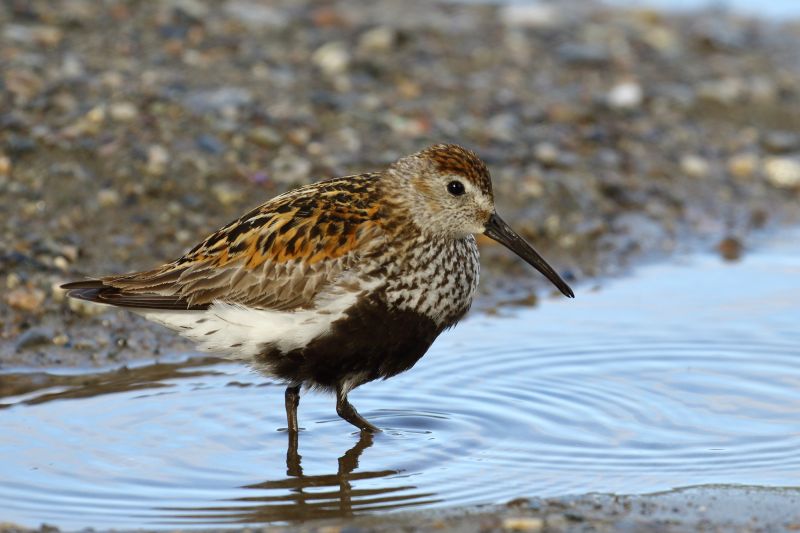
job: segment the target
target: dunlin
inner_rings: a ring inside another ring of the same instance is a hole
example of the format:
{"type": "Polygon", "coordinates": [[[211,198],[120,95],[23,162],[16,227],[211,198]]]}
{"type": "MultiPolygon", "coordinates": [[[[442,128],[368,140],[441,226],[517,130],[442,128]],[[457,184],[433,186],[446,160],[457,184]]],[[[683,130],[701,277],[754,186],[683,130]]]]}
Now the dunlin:
{"type": "Polygon", "coordinates": [[[336,178],[305,186],[276,197],[215,232],[178,259],[148,271],[108,276],[64,285],[70,297],[128,308],[193,340],[201,349],[248,363],[288,384],[285,396],[289,432],[296,432],[300,386],[334,391],[338,416],[365,431],[377,431],[349,402],[346,395],[356,386],[408,370],[421,358],[442,331],[456,324],[469,309],[479,281],[479,259],[475,234],[483,234],[504,245],[546,276],[565,295],[573,298],[573,291],[545,260],[496,214],[488,167],[472,152],[459,146],[439,144],[401,159],[380,172],[336,178]]]}

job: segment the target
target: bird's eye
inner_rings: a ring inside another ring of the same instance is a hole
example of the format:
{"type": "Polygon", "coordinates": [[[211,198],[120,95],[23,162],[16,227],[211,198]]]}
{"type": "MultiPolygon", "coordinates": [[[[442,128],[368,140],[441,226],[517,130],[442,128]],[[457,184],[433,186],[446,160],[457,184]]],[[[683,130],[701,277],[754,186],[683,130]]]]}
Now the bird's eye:
{"type": "Polygon", "coordinates": [[[447,184],[447,189],[450,194],[454,196],[459,196],[465,194],[465,189],[463,184],[459,181],[452,181],[447,184]]]}

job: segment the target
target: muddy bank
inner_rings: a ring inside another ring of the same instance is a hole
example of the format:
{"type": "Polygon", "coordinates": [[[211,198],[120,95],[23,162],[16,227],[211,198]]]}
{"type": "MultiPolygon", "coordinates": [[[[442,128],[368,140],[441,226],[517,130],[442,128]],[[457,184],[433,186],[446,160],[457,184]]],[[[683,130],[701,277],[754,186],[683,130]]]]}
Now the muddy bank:
{"type": "MultiPolygon", "coordinates": [[[[799,27],[761,22],[720,13],[678,17],[645,10],[608,10],[580,2],[572,7],[507,7],[420,3],[401,9],[393,2],[270,3],[175,0],[157,3],[11,2],[0,13],[3,102],[0,113],[0,206],[4,221],[0,235],[0,366],[107,365],[191,349],[172,335],[124,312],[102,312],[63,299],[56,285],[86,275],[142,269],[176,257],[204,235],[274,194],[317,178],[374,169],[435,141],[459,142],[476,150],[490,163],[502,213],[576,283],[620,272],[634,259],[647,259],[689,246],[719,246],[722,254],[736,258],[756,229],[797,220],[800,183],[800,79],[796,54],[799,27]]],[[[485,244],[484,308],[495,300],[535,303],[538,278],[504,251],[485,244]]]]}
{"type": "MultiPolygon", "coordinates": [[[[305,522],[302,526],[268,526],[258,529],[266,533],[301,531],[312,533],[378,533],[399,531],[420,532],[452,531],[461,533],[508,532],[562,532],[631,531],[676,532],[701,531],[784,531],[800,529],[800,492],[795,488],[769,488],[738,486],[712,486],[687,487],[672,491],[642,496],[592,495],[546,499],[519,499],[502,506],[488,506],[470,509],[385,514],[378,516],[366,516],[343,520],[325,520],[305,522]]],[[[34,531],[14,524],[0,524],[0,532],[11,533],[32,531],[56,532],[60,529],[44,525],[34,531]]],[[[205,529],[201,531],[238,531],[227,529],[205,529]]]]}

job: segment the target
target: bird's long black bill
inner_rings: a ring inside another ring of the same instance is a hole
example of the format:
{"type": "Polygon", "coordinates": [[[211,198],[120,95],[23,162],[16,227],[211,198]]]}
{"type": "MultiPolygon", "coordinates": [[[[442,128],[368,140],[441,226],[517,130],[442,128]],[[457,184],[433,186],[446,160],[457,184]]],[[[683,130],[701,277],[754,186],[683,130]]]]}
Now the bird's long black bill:
{"type": "Polygon", "coordinates": [[[493,239],[508,248],[540,272],[560,290],[567,297],[574,298],[574,293],[567,283],[563,280],[538,252],[537,252],[511,228],[495,213],[490,218],[485,227],[485,235],[493,239]]]}

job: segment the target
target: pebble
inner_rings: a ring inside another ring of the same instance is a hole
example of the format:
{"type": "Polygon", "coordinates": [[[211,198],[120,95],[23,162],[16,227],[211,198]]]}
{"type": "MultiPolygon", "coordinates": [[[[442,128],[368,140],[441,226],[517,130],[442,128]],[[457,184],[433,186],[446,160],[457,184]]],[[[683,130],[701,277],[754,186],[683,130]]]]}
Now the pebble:
{"type": "Polygon", "coordinates": [[[762,143],[763,147],[769,152],[775,154],[782,154],[800,149],[800,135],[793,132],[785,131],[770,131],[765,134],[762,143]]]}
{"type": "Polygon", "coordinates": [[[326,75],[335,75],[344,73],[348,69],[351,59],[346,43],[339,41],[335,41],[324,44],[320,47],[312,54],[311,59],[313,63],[323,71],[326,75]]]}
{"type": "Polygon", "coordinates": [[[241,23],[253,29],[274,28],[284,28],[289,22],[287,15],[288,11],[278,9],[264,4],[266,3],[250,0],[231,0],[223,4],[223,9],[225,14],[237,20],[241,23]]]}
{"type": "Polygon", "coordinates": [[[102,207],[113,207],[119,205],[121,200],[119,192],[113,189],[107,188],[105,189],[101,189],[97,194],[97,198],[98,204],[102,207]]]}
{"type": "Polygon", "coordinates": [[[225,151],[225,145],[216,136],[209,134],[202,134],[196,137],[195,141],[199,149],[200,149],[204,152],[214,155],[219,155],[225,151]]]}
{"type": "Polygon", "coordinates": [[[311,164],[306,158],[300,157],[287,150],[282,150],[276,158],[272,161],[270,174],[276,181],[289,184],[294,184],[303,182],[307,180],[310,174],[311,168],[311,164]]]}
{"type": "Polygon", "coordinates": [[[68,344],[70,339],[69,338],[66,334],[60,333],[62,334],[55,335],[52,339],[52,343],[57,346],[64,346],[68,344]]]}
{"type": "Polygon", "coordinates": [[[602,47],[593,45],[576,43],[565,43],[558,47],[557,52],[560,59],[566,63],[577,66],[583,65],[586,66],[603,66],[607,64],[611,61],[611,56],[607,49],[602,47]]]}
{"type": "Polygon", "coordinates": [[[221,112],[246,106],[252,103],[253,99],[253,95],[249,90],[239,87],[224,87],[214,90],[203,90],[193,91],[188,94],[183,101],[187,108],[195,113],[202,114],[213,112],[221,112]]]}
{"type": "Polygon", "coordinates": [[[509,531],[529,532],[540,531],[544,528],[544,520],[537,517],[511,517],[503,519],[502,526],[504,530],[509,531]]]}
{"type": "Polygon", "coordinates": [[[721,256],[727,261],[735,261],[741,258],[744,246],[743,248],[742,241],[735,237],[726,237],[717,244],[717,249],[721,256]]]}
{"type": "Polygon", "coordinates": [[[542,142],[535,145],[533,152],[534,152],[534,157],[541,163],[545,165],[555,165],[559,159],[559,150],[555,145],[549,142],[542,142]]]}
{"type": "Polygon", "coordinates": [[[502,6],[500,13],[500,18],[505,25],[513,27],[544,29],[556,27],[561,23],[561,16],[562,10],[554,4],[536,3],[510,3],[502,6]]]}
{"type": "Polygon", "coordinates": [[[744,81],[734,78],[726,78],[724,79],[707,81],[699,84],[697,91],[697,95],[702,98],[723,105],[729,105],[733,104],[738,100],[743,97],[745,90],[744,81]]]}
{"type": "Polygon", "coordinates": [[[13,272],[7,275],[6,280],[6,288],[11,290],[16,288],[20,286],[22,282],[21,278],[17,273],[13,272]]]}
{"type": "Polygon", "coordinates": [[[30,287],[21,286],[10,291],[6,296],[6,302],[12,307],[21,310],[31,312],[38,311],[44,302],[45,298],[45,294],[41,289],[30,287]]]}
{"type": "Polygon", "coordinates": [[[754,176],[758,169],[759,165],[759,158],[754,154],[744,153],[734,155],[728,160],[727,167],[731,175],[738,178],[750,178],[754,176]]]}
{"type": "Polygon", "coordinates": [[[230,185],[226,183],[219,183],[212,186],[212,191],[218,202],[224,206],[229,206],[234,205],[241,201],[244,196],[242,191],[234,188],[230,185]]]}
{"type": "Polygon", "coordinates": [[[607,95],[606,100],[609,106],[616,109],[634,109],[641,106],[643,99],[643,90],[640,84],[630,81],[617,84],[611,89],[607,95]]]}
{"type": "Polygon", "coordinates": [[[147,153],[147,159],[146,170],[150,175],[159,176],[165,173],[168,164],[170,160],[169,152],[162,145],[154,144],[149,147],[147,153]]]}
{"type": "Polygon", "coordinates": [[[28,348],[50,343],[53,337],[53,333],[51,329],[44,327],[32,327],[19,335],[16,340],[13,348],[18,352],[28,348]]]}
{"type": "Polygon", "coordinates": [[[282,141],[282,136],[275,129],[267,127],[256,127],[249,131],[247,136],[250,141],[258,145],[269,148],[279,146],[282,141]]]}
{"type": "Polygon", "coordinates": [[[770,184],[776,187],[783,188],[793,188],[800,187],[800,160],[795,158],[785,157],[768,157],[764,164],[764,170],[766,178],[770,184]]]}
{"type": "Polygon", "coordinates": [[[11,160],[8,156],[0,152],[0,176],[6,177],[10,175],[12,167],[11,160]]]}
{"type": "Polygon", "coordinates": [[[138,117],[138,109],[133,103],[127,102],[119,102],[110,105],[109,110],[109,114],[114,121],[121,122],[129,122],[138,117]]]}
{"type": "Polygon", "coordinates": [[[360,37],[358,47],[359,51],[366,54],[381,53],[389,51],[395,46],[397,39],[397,35],[394,29],[384,26],[380,26],[367,31],[360,37]]]}
{"type": "Polygon", "coordinates": [[[710,166],[707,160],[697,155],[688,154],[681,157],[680,164],[681,170],[688,176],[694,178],[704,178],[708,176],[710,171],[710,166]]]}
{"type": "Polygon", "coordinates": [[[39,25],[6,24],[3,31],[3,36],[10,41],[14,41],[23,44],[36,44],[49,47],[57,45],[63,39],[63,34],[61,30],[53,26],[39,25]]]}
{"type": "Polygon", "coordinates": [[[53,259],[53,265],[60,270],[65,271],[69,270],[69,263],[65,257],[61,256],[58,256],[53,259]]]}
{"type": "Polygon", "coordinates": [[[69,309],[77,314],[85,316],[95,316],[104,313],[108,310],[108,306],[107,306],[73,298],[67,299],[69,309]]]}

